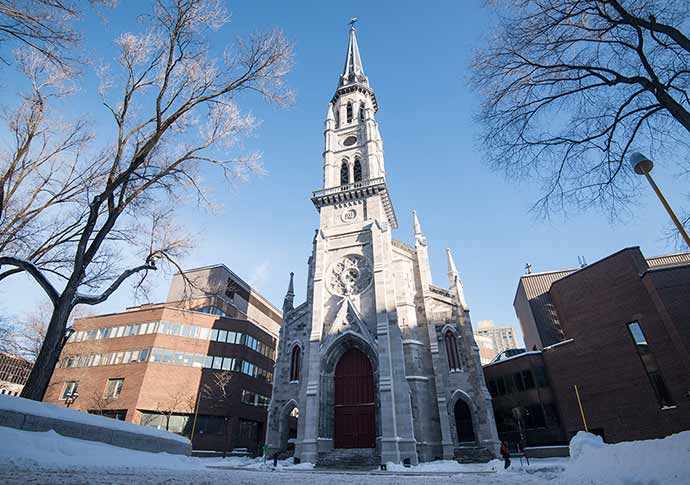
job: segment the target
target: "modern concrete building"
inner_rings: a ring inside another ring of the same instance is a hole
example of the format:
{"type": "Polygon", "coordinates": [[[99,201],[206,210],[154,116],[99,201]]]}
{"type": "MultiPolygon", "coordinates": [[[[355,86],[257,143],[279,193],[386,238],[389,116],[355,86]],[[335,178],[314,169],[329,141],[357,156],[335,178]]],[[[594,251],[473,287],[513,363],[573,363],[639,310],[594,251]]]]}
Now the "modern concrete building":
{"type": "MultiPolygon", "coordinates": [[[[517,290],[515,309],[529,343],[542,349],[539,357],[517,356],[498,366],[512,372],[509,368],[524,359],[543,359],[550,390],[557,405],[562,431],[566,440],[585,428],[602,436],[608,442],[655,438],[690,429],[690,256],[690,252],[646,259],[638,247],[624,249],[581,269],[526,275],[522,277],[517,290]]],[[[497,416],[508,410],[501,399],[493,401],[497,416]]],[[[484,370],[490,382],[497,370],[490,367],[484,370]]]]}
{"type": "Polygon", "coordinates": [[[508,349],[519,348],[515,335],[515,329],[511,326],[496,326],[492,320],[483,320],[479,322],[475,331],[475,336],[489,337],[493,342],[493,346],[497,355],[498,354],[508,349]]]}
{"type": "Polygon", "coordinates": [[[59,367],[55,370],[44,401],[66,404],[82,410],[191,436],[194,449],[219,451],[240,448],[258,451],[265,435],[266,409],[270,400],[275,351],[282,313],[223,264],[191,270],[174,276],[167,302],[130,308],[121,313],[101,315],[75,320],[74,332],[62,352],[59,367]]]}
{"type": "Polygon", "coordinates": [[[344,69],[326,112],[323,188],[314,192],[311,199],[320,214],[320,225],[314,237],[312,255],[308,262],[307,301],[295,307],[292,278],[284,304],[284,323],[281,329],[266,443],[275,452],[288,448],[288,418],[296,407],[299,411],[295,458],[315,463],[414,463],[440,458],[487,459],[497,454],[498,440],[489,396],[484,379],[462,283],[453,259],[448,249],[448,288],[432,284],[427,242],[415,213],[413,246],[392,238],[398,223],[385,175],[383,144],[375,114],[380,106],[363,70],[354,27],[350,31],[344,69]]]}
{"type": "Polygon", "coordinates": [[[27,380],[32,368],[32,364],[24,358],[6,353],[0,353],[0,394],[16,396],[20,395],[23,388],[27,380]]]}

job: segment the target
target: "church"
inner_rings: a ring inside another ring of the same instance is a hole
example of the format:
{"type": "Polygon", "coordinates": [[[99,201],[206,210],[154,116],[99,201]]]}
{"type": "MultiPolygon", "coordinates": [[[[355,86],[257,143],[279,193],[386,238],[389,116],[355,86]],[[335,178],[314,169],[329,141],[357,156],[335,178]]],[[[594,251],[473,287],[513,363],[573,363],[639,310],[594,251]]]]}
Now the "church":
{"type": "Polygon", "coordinates": [[[446,250],[448,261],[448,287],[437,286],[432,282],[427,241],[417,215],[413,213],[414,247],[392,237],[399,224],[386,180],[382,137],[375,116],[380,106],[365,74],[353,23],[350,29],[345,63],[336,91],[329,103],[325,123],[323,161],[323,188],[312,193],[311,199],[321,217],[308,263],[307,301],[294,307],[294,286],[292,274],[284,302],[266,439],[271,454],[293,450],[296,460],[318,464],[381,464],[389,462],[411,464],[437,459],[484,460],[497,456],[499,445],[490,397],[486,386],[461,280],[450,250],[446,250]],[[297,417],[296,432],[290,427],[297,417]]]}

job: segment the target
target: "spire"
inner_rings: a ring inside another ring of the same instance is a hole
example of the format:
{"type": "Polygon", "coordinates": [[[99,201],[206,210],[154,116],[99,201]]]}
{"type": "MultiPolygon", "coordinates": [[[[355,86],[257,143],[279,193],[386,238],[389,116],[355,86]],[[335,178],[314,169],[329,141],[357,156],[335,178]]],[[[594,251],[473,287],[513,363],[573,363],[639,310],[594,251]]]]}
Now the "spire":
{"type": "Polygon", "coordinates": [[[288,289],[284,300],[283,307],[283,316],[285,317],[286,314],[294,308],[294,281],[293,283],[294,276],[294,272],[290,272],[290,277],[288,289]]]}
{"type": "Polygon", "coordinates": [[[460,280],[457,268],[450,248],[446,248],[448,264],[448,275],[451,292],[455,295],[462,309],[466,310],[467,308],[462,281],[460,280]]]}
{"type": "Polygon", "coordinates": [[[417,215],[416,210],[413,209],[412,213],[413,215],[413,220],[414,234],[415,236],[423,234],[422,233],[421,226],[417,215]]]}
{"type": "Polygon", "coordinates": [[[454,261],[450,248],[446,248],[447,257],[448,265],[448,273],[449,281],[452,286],[458,278],[459,278],[457,268],[454,261]]]}
{"type": "Polygon", "coordinates": [[[356,30],[354,25],[357,19],[353,18],[350,22],[349,40],[348,45],[346,59],[343,73],[341,77],[340,86],[344,86],[349,84],[360,83],[368,86],[368,80],[364,73],[356,35],[356,30]]]}

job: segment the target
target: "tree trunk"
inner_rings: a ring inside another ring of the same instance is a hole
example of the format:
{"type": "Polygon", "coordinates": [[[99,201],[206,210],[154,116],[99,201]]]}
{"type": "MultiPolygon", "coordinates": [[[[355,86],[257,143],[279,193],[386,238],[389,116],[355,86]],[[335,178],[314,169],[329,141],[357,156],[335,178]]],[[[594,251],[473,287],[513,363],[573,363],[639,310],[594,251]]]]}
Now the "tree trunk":
{"type": "Polygon", "coordinates": [[[45,338],[42,345],[38,356],[34,364],[28,379],[21,393],[21,397],[33,400],[39,401],[43,400],[55,368],[58,362],[69,316],[72,310],[71,298],[68,299],[63,297],[58,302],[57,306],[54,307],[50,322],[47,329],[45,338]]]}

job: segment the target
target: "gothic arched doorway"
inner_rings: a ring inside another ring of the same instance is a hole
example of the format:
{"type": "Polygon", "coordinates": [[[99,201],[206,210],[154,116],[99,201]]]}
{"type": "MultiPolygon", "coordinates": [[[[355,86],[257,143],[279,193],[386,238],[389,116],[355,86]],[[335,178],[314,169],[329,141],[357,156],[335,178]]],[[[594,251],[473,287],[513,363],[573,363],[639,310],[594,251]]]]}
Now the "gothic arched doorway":
{"type": "Polygon", "coordinates": [[[462,399],[458,399],[455,405],[454,410],[458,440],[459,443],[464,443],[476,441],[475,435],[473,427],[471,410],[466,402],[462,399]]]}
{"type": "Polygon", "coordinates": [[[352,348],[341,357],[336,366],[334,379],[335,389],[335,409],[334,448],[373,448],[375,444],[375,420],[374,383],[372,367],[366,355],[357,349],[352,348]]]}

